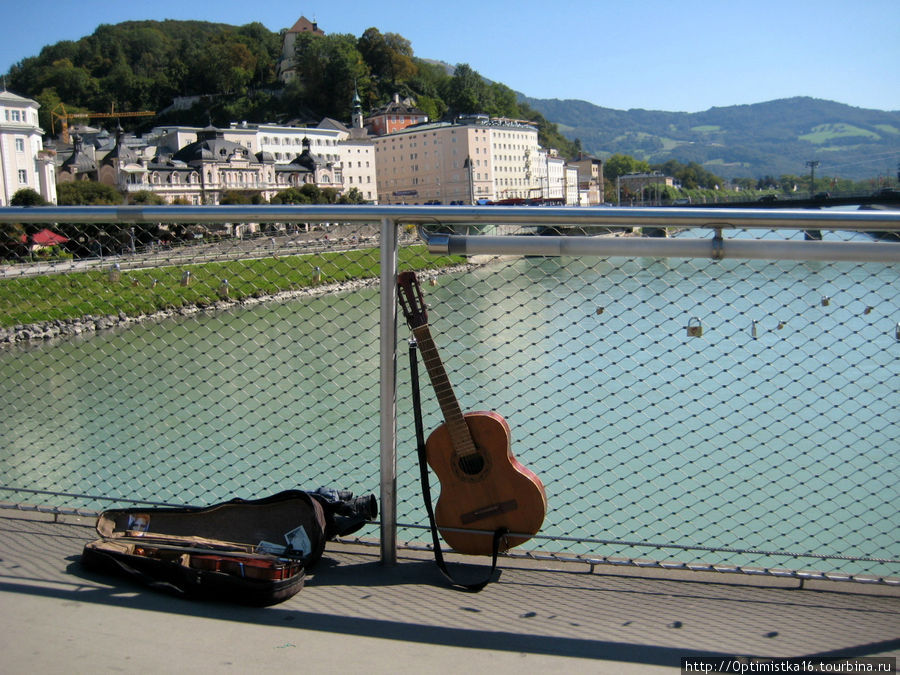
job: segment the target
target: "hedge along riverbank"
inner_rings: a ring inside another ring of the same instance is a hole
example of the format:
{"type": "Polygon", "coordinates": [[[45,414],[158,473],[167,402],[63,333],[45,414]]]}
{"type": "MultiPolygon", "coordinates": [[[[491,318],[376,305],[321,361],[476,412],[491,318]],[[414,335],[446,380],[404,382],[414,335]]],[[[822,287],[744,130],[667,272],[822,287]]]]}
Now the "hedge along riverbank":
{"type": "MultiPolygon", "coordinates": [[[[41,340],[111,328],[137,321],[153,320],[205,310],[220,310],[238,305],[349,291],[379,284],[380,249],[373,248],[348,251],[302,255],[273,256],[259,259],[219,261],[192,265],[182,265],[122,271],[117,274],[109,268],[73,273],[6,279],[0,280],[0,344],[29,340],[41,340]]],[[[450,271],[466,267],[465,258],[458,256],[429,256],[424,246],[402,247],[399,252],[399,269],[450,271]]]]}

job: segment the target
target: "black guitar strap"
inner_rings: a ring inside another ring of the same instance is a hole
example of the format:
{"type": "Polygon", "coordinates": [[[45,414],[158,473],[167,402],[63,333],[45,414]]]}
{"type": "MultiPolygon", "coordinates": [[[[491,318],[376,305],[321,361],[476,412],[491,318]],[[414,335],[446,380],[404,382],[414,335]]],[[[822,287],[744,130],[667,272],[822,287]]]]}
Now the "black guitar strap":
{"type": "Polygon", "coordinates": [[[491,581],[497,564],[500,542],[507,533],[506,528],[500,528],[494,532],[492,551],[492,566],[486,579],[476,583],[463,583],[456,580],[449,571],[444,559],[435,520],[430,491],[422,417],[418,374],[417,355],[417,344],[415,339],[409,339],[409,351],[414,417],[421,485],[426,509],[428,514],[432,537],[435,562],[442,573],[452,586],[468,591],[477,592],[481,590],[491,581]]]}

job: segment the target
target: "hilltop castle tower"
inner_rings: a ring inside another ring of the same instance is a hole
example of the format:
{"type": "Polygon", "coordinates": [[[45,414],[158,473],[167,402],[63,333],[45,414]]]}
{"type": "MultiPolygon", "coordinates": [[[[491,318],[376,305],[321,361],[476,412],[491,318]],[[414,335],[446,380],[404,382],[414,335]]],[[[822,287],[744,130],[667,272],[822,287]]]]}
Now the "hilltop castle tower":
{"type": "Polygon", "coordinates": [[[278,65],[278,76],[283,82],[287,83],[296,76],[295,49],[297,37],[302,33],[311,33],[324,36],[325,34],[318,26],[315,21],[309,21],[305,16],[301,16],[293,26],[284,33],[282,55],[278,65]]]}

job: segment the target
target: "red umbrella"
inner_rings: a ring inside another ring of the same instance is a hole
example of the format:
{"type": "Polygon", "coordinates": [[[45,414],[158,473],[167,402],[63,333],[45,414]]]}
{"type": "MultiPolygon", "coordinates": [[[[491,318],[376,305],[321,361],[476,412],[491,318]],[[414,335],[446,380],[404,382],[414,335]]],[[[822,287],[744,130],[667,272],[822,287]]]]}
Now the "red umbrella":
{"type": "MultiPolygon", "coordinates": [[[[69,239],[46,228],[31,236],[32,243],[36,245],[47,246],[51,246],[61,244],[67,242],[69,239]]],[[[21,237],[23,242],[27,241],[26,234],[21,237]]]]}

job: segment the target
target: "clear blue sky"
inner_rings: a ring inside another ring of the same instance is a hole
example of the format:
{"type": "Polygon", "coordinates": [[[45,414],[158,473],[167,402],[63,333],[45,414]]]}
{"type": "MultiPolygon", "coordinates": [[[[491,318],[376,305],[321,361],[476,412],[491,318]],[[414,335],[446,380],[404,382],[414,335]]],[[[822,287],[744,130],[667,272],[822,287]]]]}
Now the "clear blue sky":
{"type": "Polygon", "coordinates": [[[535,98],[578,98],[615,109],[640,108],[673,111],[702,111],[711,107],[754,103],[800,95],[832,100],[859,107],[900,111],[900,1],[896,0],[584,0],[444,0],[440,2],[379,2],[352,0],[322,2],[222,0],[211,2],[180,0],[97,2],[93,0],[27,0],[5,3],[0,30],[0,74],[21,59],[38,54],[43,45],[89,35],[100,24],[142,19],[197,19],[240,25],[257,20],[274,32],[292,25],[301,14],[316,20],[325,32],[360,35],[369,27],[401,34],[411,42],[416,56],[468,64],[484,76],[535,98]]]}

